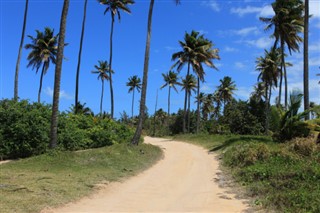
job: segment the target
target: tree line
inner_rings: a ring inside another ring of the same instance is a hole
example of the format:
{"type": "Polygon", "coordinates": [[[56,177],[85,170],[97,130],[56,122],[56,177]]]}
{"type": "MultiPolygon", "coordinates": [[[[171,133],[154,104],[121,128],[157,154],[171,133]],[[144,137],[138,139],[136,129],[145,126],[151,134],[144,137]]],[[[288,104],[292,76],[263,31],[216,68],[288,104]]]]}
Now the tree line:
{"type": "MultiPolygon", "coordinates": [[[[266,31],[273,29],[274,44],[269,50],[265,50],[265,55],[256,59],[256,69],[260,72],[255,90],[255,95],[262,94],[265,99],[266,119],[265,127],[268,127],[268,119],[270,112],[270,102],[272,94],[272,89],[279,86],[279,94],[277,100],[277,107],[288,110],[288,96],[287,73],[286,67],[291,65],[284,61],[288,50],[290,54],[299,50],[300,43],[304,42],[304,104],[305,110],[309,110],[308,61],[308,43],[309,1],[293,0],[276,0],[272,5],[275,15],[271,17],[261,17],[260,20],[267,24],[266,31]],[[284,106],[281,101],[283,79],[284,81],[284,106]],[[299,35],[303,33],[304,39],[299,35]]],[[[213,42],[206,38],[198,32],[192,30],[191,33],[185,33],[183,41],[179,41],[181,50],[172,55],[173,64],[168,73],[162,75],[165,83],[161,88],[168,86],[168,112],[170,116],[170,99],[171,87],[176,90],[176,85],[182,86],[185,93],[183,111],[183,132],[187,133],[190,128],[190,99],[192,92],[196,92],[196,133],[200,128],[201,112],[200,108],[205,109],[203,115],[210,116],[214,107],[217,112],[221,108],[225,108],[230,100],[236,85],[229,76],[222,79],[218,90],[212,94],[204,94],[200,92],[200,85],[205,79],[204,65],[216,70],[213,60],[219,60],[219,50],[215,48],[213,42]],[[177,75],[187,66],[186,74],[181,82],[177,82],[177,75]],[[194,75],[190,73],[192,68],[194,75]]],[[[37,73],[41,68],[38,103],[41,99],[42,80],[51,63],[55,64],[55,77],[53,101],[50,147],[54,148],[56,145],[60,86],[63,55],[63,50],[66,45],[64,39],[67,27],[67,19],[69,4],[69,0],[64,0],[60,21],[60,28],[59,33],[55,35],[53,30],[46,28],[43,32],[36,30],[36,37],[28,36],[31,40],[30,44],[25,45],[25,48],[31,50],[28,56],[28,67],[32,67],[37,73]]],[[[102,88],[100,106],[100,112],[102,116],[102,107],[104,84],[105,80],[109,81],[111,104],[111,118],[114,118],[114,103],[112,79],[113,72],[112,67],[113,39],[114,22],[116,17],[120,20],[122,12],[131,13],[129,6],[136,2],[130,0],[98,0],[97,2],[105,7],[104,14],[111,14],[109,57],[109,61],[99,60],[92,73],[97,74],[102,83],[102,88]]],[[[127,84],[129,92],[133,92],[132,111],[131,113],[133,117],[134,90],[141,91],[139,117],[136,127],[136,131],[131,144],[137,144],[141,135],[145,115],[150,49],[154,0],[150,0],[147,28],[147,33],[145,49],[144,66],[142,80],[137,76],[132,76],[127,84]]],[[[84,0],[84,8],[76,74],[75,113],[80,109],[78,98],[79,94],[79,77],[81,62],[82,47],[85,29],[87,0],[84,0]]],[[[14,90],[14,99],[18,101],[18,84],[19,68],[27,20],[28,6],[28,0],[26,0],[22,32],[15,73],[14,90]]],[[[180,0],[175,0],[173,3],[180,4],[180,0]]],[[[308,112],[304,119],[309,119],[308,112]]]]}

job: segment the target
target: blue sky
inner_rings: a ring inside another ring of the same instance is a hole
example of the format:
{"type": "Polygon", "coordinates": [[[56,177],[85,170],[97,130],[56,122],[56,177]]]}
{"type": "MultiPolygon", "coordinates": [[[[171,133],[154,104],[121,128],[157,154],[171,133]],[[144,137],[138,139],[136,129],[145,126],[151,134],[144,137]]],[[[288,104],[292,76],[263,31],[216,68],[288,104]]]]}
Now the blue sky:
{"type": "MultiPolygon", "coordinates": [[[[159,88],[158,108],[167,109],[167,88],[159,89],[164,82],[161,73],[168,72],[172,64],[171,57],[173,53],[180,50],[178,40],[183,40],[184,32],[198,31],[213,42],[220,51],[221,60],[214,62],[219,71],[206,68],[206,82],[201,85],[201,92],[212,93],[219,84],[219,80],[226,76],[231,76],[237,85],[236,98],[244,100],[248,99],[254,85],[257,81],[258,74],[255,70],[255,59],[263,54],[264,48],[269,49],[273,42],[269,36],[273,31],[264,32],[265,24],[259,21],[259,16],[270,17],[274,14],[270,5],[273,1],[265,0],[221,1],[182,0],[181,5],[177,6],[170,0],[156,0],[154,9],[147,100],[147,105],[150,114],[153,114],[156,100],[156,92],[159,88]]],[[[128,94],[126,83],[131,75],[137,75],[142,78],[149,0],[136,0],[136,4],[130,6],[132,14],[121,13],[121,22],[115,21],[113,61],[115,100],[115,116],[119,117],[121,112],[125,111],[131,115],[131,102],[132,94],[128,94]]],[[[91,72],[99,60],[109,60],[109,50],[110,14],[104,15],[104,6],[98,4],[96,0],[88,0],[86,28],[83,47],[80,82],[79,100],[85,103],[98,114],[101,90],[101,83],[91,72]]],[[[0,0],[0,98],[12,98],[15,67],[21,34],[25,1],[19,0],[0,0]]],[[[67,24],[66,41],[69,45],[65,49],[65,58],[62,73],[60,110],[67,110],[74,103],[75,77],[83,11],[83,0],[71,0],[67,24]]],[[[29,0],[29,9],[26,30],[26,35],[35,35],[35,29],[43,30],[46,26],[54,28],[55,32],[59,32],[59,22],[63,0],[29,0]]],[[[320,105],[320,91],[319,78],[315,74],[320,72],[320,0],[310,0],[310,13],[314,15],[310,20],[310,34],[309,45],[310,55],[310,99],[320,105]]],[[[20,68],[19,85],[19,95],[21,99],[37,100],[37,93],[39,85],[40,73],[36,75],[34,70],[26,67],[28,50],[23,49],[20,68]]],[[[294,53],[286,59],[295,66],[288,69],[289,89],[302,88],[303,58],[303,44],[299,53],[294,53]]],[[[42,101],[46,103],[52,103],[52,97],[54,70],[54,65],[51,65],[43,80],[42,101]]],[[[171,107],[171,113],[183,107],[184,94],[179,88],[179,93],[172,92],[171,107]]],[[[110,101],[109,84],[106,82],[103,109],[110,113],[110,101]]],[[[135,114],[138,113],[138,98],[136,98],[135,109],[135,114]]],[[[30,43],[30,39],[26,37],[24,44],[30,43]]],[[[181,75],[185,75],[186,70],[182,70],[181,75]]],[[[275,89],[274,96],[278,93],[275,89]]]]}

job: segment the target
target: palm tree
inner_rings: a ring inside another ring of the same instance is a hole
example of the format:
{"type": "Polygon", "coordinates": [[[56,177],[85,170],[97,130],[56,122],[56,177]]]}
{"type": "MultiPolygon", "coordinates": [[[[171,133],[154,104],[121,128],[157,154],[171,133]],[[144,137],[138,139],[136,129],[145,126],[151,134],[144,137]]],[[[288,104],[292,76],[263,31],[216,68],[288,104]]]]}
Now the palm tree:
{"type": "Polygon", "coordinates": [[[257,80],[261,80],[264,84],[265,88],[266,110],[266,120],[265,127],[266,135],[269,127],[269,109],[272,91],[272,87],[277,87],[278,83],[278,77],[279,71],[281,68],[280,53],[279,49],[270,48],[272,49],[268,52],[266,49],[264,57],[259,57],[256,62],[257,64],[256,69],[261,72],[260,73],[257,80]]]}
{"type": "Polygon", "coordinates": [[[302,17],[303,9],[303,4],[301,0],[276,0],[272,5],[275,15],[271,18],[264,18],[260,17],[260,20],[268,24],[264,30],[268,30],[274,27],[273,35],[275,38],[274,48],[277,48],[278,43],[280,42],[281,55],[282,59],[281,64],[280,81],[279,96],[279,101],[278,105],[280,106],[281,101],[281,97],[282,79],[284,76],[285,84],[285,108],[287,108],[288,91],[287,84],[287,78],[285,58],[285,44],[288,48],[290,55],[294,50],[294,52],[299,51],[299,43],[302,42],[302,38],[298,34],[303,31],[303,15],[302,17]]]}
{"type": "Polygon", "coordinates": [[[129,78],[127,84],[126,82],[126,86],[130,87],[129,88],[128,93],[133,92],[132,103],[132,117],[133,119],[134,103],[134,97],[135,91],[136,89],[139,93],[140,92],[142,84],[141,83],[141,79],[136,75],[135,75],[129,78]]]}
{"type": "Polygon", "coordinates": [[[95,74],[98,74],[98,80],[101,80],[102,86],[101,92],[100,107],[100,116],[102,116],[102,107],[103,103],[104,85],[104,80],[110,80],[110,75],[109,77],[107,73],[111,73],[109,71],[110,68],[107,61],[98,61],[99,65],[96,65],[94,66],[96,70],[92,71],[91,72],[95,74]]]}
{"type": "MultiPolygon", "coordinates": [[[[303,79],[304,85],[304,109],[305,111],[309,109],[310,106],[309,101],[309,58],[308,54],[309,36],[309,0],[305,0],[304,19],[304,81],[303,79]]],[[[305,118],[307,120],[309,120],[310,116],[308,113],[305,118]]]]}
{"type": "Polygon", "coordinates": [[[35,38],[29,35],[27,36],[31,39],[32,43],[24,45],[26,49],[31,49],[31,51],[28,56],[27,58],[29,62],[27,66],[28,67],[32,66],[32,69],[36,69],[37,74],[39,69],[42,65],[42,69],[40,79],[40,84],[38,94],[38,103],[40,103],[40,97],[42,86],[43,77],[46,73],[48,69],[51,62],[55,64],[56,62],[56,57],[58,48],[57,44],[59,35],[54,35],[54,30],[50,29],[50,28],[46,27],[44,31],[44,32],[37,30],[36,31],[37,34],[35,38]]]}
{"type": "Polygon", "coordinates": [[[18,84],[19,72],[21,56],[22,49],[24,40],[26,24],[27,19],[28,5],[29,0],[26,0],[25,6],[24,17],[22,31],[20,43],[18,54],[18,56],[17,60],[15,73],[14,88],[14,100],[18,100],[18,84]]]}
{"type": "Polygon", "coordinates": [[[80,45],[78,57],[78,61],[76,75],[76,80],[75,97],[75,114],[77,114],[77,110],[79,107],[78,108],[78,103],[81,103],[78,100],[79,87],[79,83],[80,67],[81,61],[82,47],[84,35],[85,25],[86,20],[86,16],[87,0],[85,0],[84,3],[84,9],[82,25],[81,36],[80,41],[80,45]]]}
{"type": "MultiPolygon", "coordinates": [[[[146,47],[145,51],[144,64],[143,77],[142,84],[141,97],[140,102],[139,119],[137,127],[133,138],[131,142],[131,144],[138,145],[140,137],[142,132],[143,122],[145,115],[145,111],[146,105],[145,107],[146,99],[147,86],[148,72],[149,65],[150,47],[151,37],[152,17],[154,4],[154,0],[150,0],[149,12],[148,15],[147,32],[146,47]]],[[[175,0],[176,4],[180,3],[180,0],[175,0]]]]}
{"type": "Polygon", "coordinates": [[[185,90],[187,94],[187,104],[188,108],[186,110],[186,104],[184,109],[187,113],[187,120],[188,127],[187,129],[189,133],[190,129],[190,99],[192,92],[196,92],[197,84],[196,78],[191,74],[188,74],[185,79],[182,79],[182,90],[185,90]]]}
{"type": "MultiPolygon", "coordinates": [[[[200,79],[203,83],[205,73],[202,65],[203,63],[211,68],[218,69],[214,65],[212,61],[214,59],[219,59],[218,49],[212,49],[213,43],[204,37],[204,35],[199,35],[199,32],[193,31],[189,34],[185,33],[184,41],[179,41],[182,50],[173,54],[171,60],[176,61],[172,67],[177,67],[177,70],[180,71],[186,63],[188,65],[187,76],[190,72],[190,66],[192,67],[198,78],[198,88],[197,95],[201,94],[200,93],[200,79]]],[[[197,107],[197,133],[199,129],[200,115],[200,106],[198,102],[197,107]]],[[[184,118],[183,128],[185,132],[186,116],[186,112],[184,118]]],[[[187,94],[185,94],[185,105],[186,103],[186,98],[187,94]]]]}
{"type": "MultiPolygon", "coordinates": [[[[119,22],[121,18],[120,14],[120,10],[125,11],[123,12],[131,13],[130,8],[129,10],[128,5],[134,4],[134,0],[98,0],[99,3],[106,6],[104,13],[105,14],[109,11],[110,11],[111,17],[111,21],[110,40],[110,55],[109,62],[110,70],[112,70],[112,62],[113,42],[113,38],[114,20],[116,15],[117,15],[119,22]]],[[[114,112],[114,98],[113,94],[112,77],[112,73],[110,72],[109,74],[110,78],[110,82],[109,80],[110,86],[111,108],[111,117],[113,120],[114,112]]]]}
{"type": "Polygon", "coordinates": [[[235,90],[236,90],[236,86],[234,81],[232,81],[231,77],[227,76],[224,77],[224,78],[220,80],[220,84],[221,83],[218,87],[218,91],[220,98],[221,101],[223,102],[224,106],[233,99],[233,95],[235,90]]]}
{"type": "Polygon", "coordinates": [[[73,105],[72,103],[72,106],[70,108],[70,113],[76,114],[76,113],[84,115],[89,115],[94,116],[94,114],[92,110],[88,107],[87,108],[86,103],[81,104],[79,101],[77,105],[73,105]],[[78,107],[77,109],[75,108],[78,107]]]}
{"type": "Polygon", "coordinates": [[[166,74],[163,73],[162,75],[165,82],[160,88],[161,89],[167,86],[169,87],[168,92],[168,115],[170,115],[170,100],[171,90],[171,86],[177,93],[178,91],[175,85],[181,85],[178,81],[178,74],[172,71],[170,71],[166,74]]]}
{"type": "Polygon", "coordinates": [[[257,102],[260,102],[264,97],[265,99],[265,94],[266,90],[265,83],[263,82],[259,82],[254,86],[254,90],[251,94],[251,97],[249,97],[253,99],[257,102]]]}
{"type": "Polygon", "coordinates": [[[58,117],[59,99],[60,91],[61,75],[62,67],[62,63],[64,55],[63,53],[64,51],[65,42],[66,24],[69,6],[69,0],[64,0],[61,17],[60,24],[60,32],[58,44],[57,58],[56,63],[55,72],[54,91],[53,98],[52,115],[51,119],[50,138],[50,148],[55,148],[57,144],[57,139],[58,117]]]}
{"type": "Polygon", "coordinates": [[[214,107],[213,108],[214,95],[212,94],[207,94],[203,96],[203,104],[201,108],[202,108],[203,119],[206,120],[208,120],[208,116],[209,118],[212,111],[213,113],[214,107]]]}

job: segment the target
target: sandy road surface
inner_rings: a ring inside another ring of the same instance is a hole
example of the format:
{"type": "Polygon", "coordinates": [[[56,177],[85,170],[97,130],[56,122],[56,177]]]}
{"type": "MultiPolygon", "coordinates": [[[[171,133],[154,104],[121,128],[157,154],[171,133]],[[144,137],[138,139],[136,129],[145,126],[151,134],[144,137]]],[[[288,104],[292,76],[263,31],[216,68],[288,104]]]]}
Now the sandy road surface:
{"type": "Polygon", "coordinates": [[[53,212],[155,212],[235,212],[243,212],[248,206],[241,200],[235,199],[233,194],[226,193],[226,189],[220,188],[214,179],[217,178],[218,166],[218,162],[212,154],[208,154],[205,150],[196,146],[190,144],[162,139],[146,137],[144,141],[162,147],[165,154],[164,158],[148,170],[122,183],[114,183],[110,184],[92,196],[84,198],[77,202],[69,204],[61,208],[57,209],[53,212]]]}

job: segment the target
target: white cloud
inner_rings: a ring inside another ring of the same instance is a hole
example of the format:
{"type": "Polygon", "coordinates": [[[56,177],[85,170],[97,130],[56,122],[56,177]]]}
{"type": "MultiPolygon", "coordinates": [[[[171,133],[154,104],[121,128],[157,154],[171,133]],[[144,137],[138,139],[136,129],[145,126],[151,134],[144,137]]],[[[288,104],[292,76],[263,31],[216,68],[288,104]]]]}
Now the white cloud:
{"type": "Polygon", "coordinates": [[[275,14],[271,5],[267,5],[263,7],[262,8],[259,14],[258,13],[258,17],[270,17],[274,15],[275,14]]]}
{"type": "Polygon", "coordinates": [[[319,1],[309,1],[309,14],[312,15],[313,18],[320,18],[320,5],[319,1]]]}
{"type": "Polygon", "coordinates": [[[256,35],[260,33],[259,29],[256,27],[246,27],[248,28],[243,28],[239,30],[235,30],[233,31],[236,35],[245,36],[249,35],[254,34],[256,35]]]}
{"type": "Polygon", "coordinates": [[[243,41],[246,43],[252,46],[263,49],[267,49],[267,48],[271,47],[271,46],[273,42],[273,40],[269,37],[262,37],[256,40],[249,40],[243,41]]]}
{"type": "Polygon", "coordinates": [[[245,68],[245,65],[241,62],[237,62],[236,61],[235,66],[237,69],[241,69],[245,68]]]}
{"type": "Polygon", "coordinates": [[[205,84],[202,85],[200,89],[201,92],[208,93],[213,91],[213,90],[210,85],[205,83],[205,84]]]}
{"type": "Polygon", "coordinates": [[[218,1],[210,0],[208,1],[202,1],[202,2],[201,4],[205,6],[210,7],[213,11],[218,12],[221,10],[221,9],[218,3],[216,2],[218,1]]]}
{"type": "Polygon", "coordinates": [[[214,65],[218,68],[222,67],[224,65],[221,63],[215,63],[214,65]]]}
{"type": "Polygon", "coordinates": [[[235,96],[240,99],[243,100],[248,100],[250,96],[250,95],[252,92],[252,87],[238,87],[236,91],[235,92],[235,96]]]}
{"type": "Polygon", "coordinates": [[[274,13],[272,7],[269,5],[265,5],[267,6],[259,7],[247,6],[243,8],[240,7],[236,8],[231,8],[230,13],[236,14],[241,17],[248,14],[257,14],[257,17],[268,17],[274,15],[274,13]]]}
{"type": "Polygon", "coordinates": [[[309,51],[313,51],[318,52],[320,49],[320,40],[312,44],[309,44],[309,51]]]}
{"type": "Polygon", "coordinates": [[[238,52],[239,50],[235,48],[227,46],[224,48],[225,53],[226,52],[238,52]]]}
{"type": "MultiPolygon", "coordinates": [[[[72,96],[67,93],[63,90],[60,90],[60,99],[72,100],[73,98],[72,96]]],[[[46,95],[51,96],[49,97],[53,97],[53,92],[54,92],[52,88],[51,87],[47,87],[44,91],[46,95]]]]}

